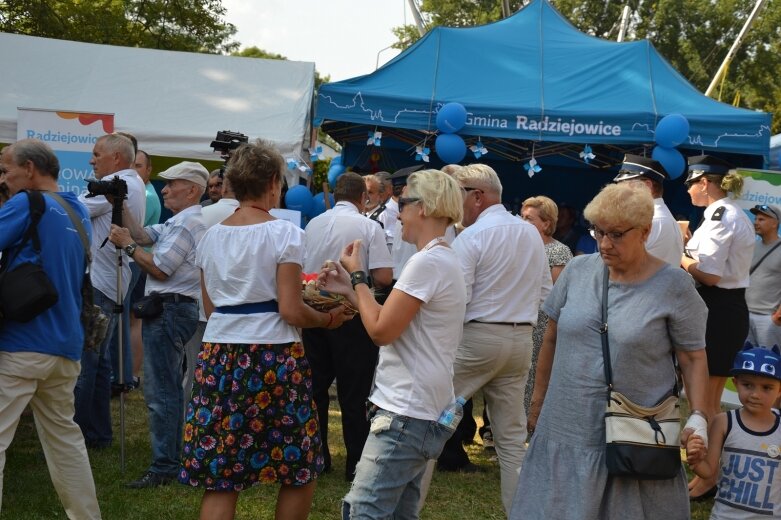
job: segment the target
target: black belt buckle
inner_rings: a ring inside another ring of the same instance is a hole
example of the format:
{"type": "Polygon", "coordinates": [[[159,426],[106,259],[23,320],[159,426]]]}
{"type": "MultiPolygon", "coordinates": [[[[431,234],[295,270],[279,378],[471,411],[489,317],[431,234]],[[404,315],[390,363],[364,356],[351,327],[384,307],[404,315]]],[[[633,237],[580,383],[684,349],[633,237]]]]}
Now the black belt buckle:
{"type": "Polygon", "coordinates": [[[377,412],[380,408],[376,405],[371,402],[372,401],[367,400],[366,403],[366,417],[367,421],[371,421],[371,419],[375,416],[377,412]]]}

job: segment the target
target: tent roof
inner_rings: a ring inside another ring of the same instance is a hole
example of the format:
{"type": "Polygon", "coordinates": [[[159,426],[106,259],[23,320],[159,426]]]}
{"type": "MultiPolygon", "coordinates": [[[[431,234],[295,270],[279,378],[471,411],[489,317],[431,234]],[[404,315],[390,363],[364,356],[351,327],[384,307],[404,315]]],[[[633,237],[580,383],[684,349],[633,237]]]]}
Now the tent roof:
{"type": "MultiPolygon", "coordinates": [[[[588,36],[574,27],[545,0],[535,0],[513,16],[488,25],[466,28],[438,27],[374,73],[322,86],[318,94],[315,122],[328,130],[342,128],[341,138],[346,138],[345,123],[400,129],[436,131],[436,112],[445,102],[462,102],[470,115],[461,134],[549,142],[631,145],[653,142],[655,125],[665,115],[677,112],[686,116],[690,123],[690,138],[680,146],[695,149],[767,156],[770,133],[770,114],[731,107],[702,95],[675,70],[647,40],[618,43],[588,36]]],[[[355,130],[357,136],[366,140],[366,132],[355,130]]]]}
{"type": "Polygon", "coordinates": [[[16,141],[17,108],[34,108],[73,111],[115,113],[115,130],[130,132],[137,137],[142,148],[153,155],[200,159],[220,159],[209,146],[218,130],[230,130],[274,141],[283,153],[300,152],[308,134],[314,84],[314,63],[235,57],[91,44],[0,33],[0,45],[5,55],[2,86],[0,90],[0,142],[16,141]]]}

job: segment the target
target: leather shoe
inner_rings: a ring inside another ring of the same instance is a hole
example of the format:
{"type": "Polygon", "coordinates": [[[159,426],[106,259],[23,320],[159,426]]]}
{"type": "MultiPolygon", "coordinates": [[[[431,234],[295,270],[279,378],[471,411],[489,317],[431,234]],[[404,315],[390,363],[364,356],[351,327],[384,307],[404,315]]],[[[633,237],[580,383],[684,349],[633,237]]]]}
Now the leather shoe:
{"type": "Polygon", "coordinates": [[[137,480],[126,483],[125,487],[132,489],[139,489],[154,488],[169,484],[177,477],[162,475],[149,471],[137,480]]]}

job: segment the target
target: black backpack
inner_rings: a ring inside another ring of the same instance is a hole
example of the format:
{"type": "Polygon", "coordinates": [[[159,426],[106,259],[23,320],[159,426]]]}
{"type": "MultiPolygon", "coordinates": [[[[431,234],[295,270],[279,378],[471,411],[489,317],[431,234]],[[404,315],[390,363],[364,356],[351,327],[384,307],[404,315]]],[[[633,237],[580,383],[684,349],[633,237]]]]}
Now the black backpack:
{"type": "Polygon", "coordinates": [[[15,248],[10,248],[4,251],[0,265],[0,319],[21,322],[28,322],[56,304],[59,298],[58,293],[43,269],[40,256],[41,250],[37,227],[45,211],[45,202],[42,192],[33,190],[22,190],[27,194],[30,210],[31,222],[20,244],[15,248]],[[37,257],[37,262],[24,262],[9,270],[8,266],[31,239],[33,244],[33,249],[37,257]]]}

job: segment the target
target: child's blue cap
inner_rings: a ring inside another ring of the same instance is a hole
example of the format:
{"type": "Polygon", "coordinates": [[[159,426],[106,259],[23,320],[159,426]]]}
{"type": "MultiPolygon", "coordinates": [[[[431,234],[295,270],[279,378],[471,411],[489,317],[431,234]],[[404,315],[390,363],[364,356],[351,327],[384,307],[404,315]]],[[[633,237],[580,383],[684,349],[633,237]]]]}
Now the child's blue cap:
{"type": "Polygon", "coordinates": [[[778,345],[774,345],[772,349],[768,348],[756,347],[747,342],[744,347],[736,356],[733,367],[730,371],[731,375],[745,374],[767,376],[781,381],[781,351],[778,345]]]}

